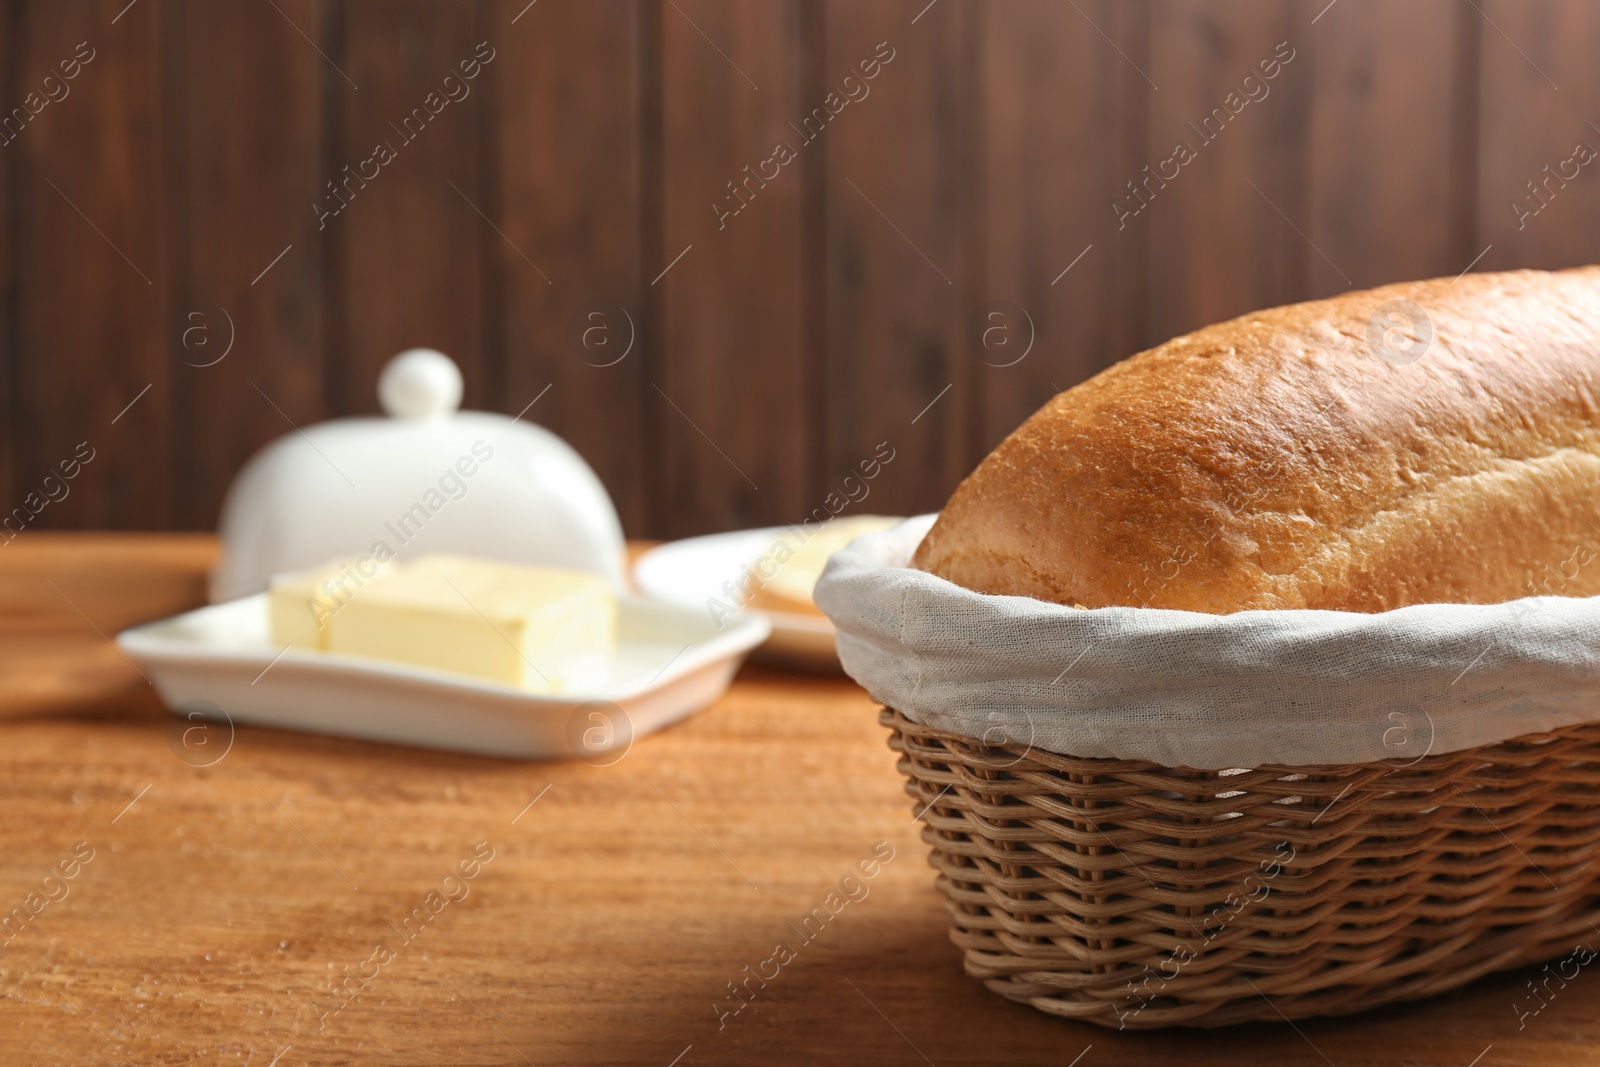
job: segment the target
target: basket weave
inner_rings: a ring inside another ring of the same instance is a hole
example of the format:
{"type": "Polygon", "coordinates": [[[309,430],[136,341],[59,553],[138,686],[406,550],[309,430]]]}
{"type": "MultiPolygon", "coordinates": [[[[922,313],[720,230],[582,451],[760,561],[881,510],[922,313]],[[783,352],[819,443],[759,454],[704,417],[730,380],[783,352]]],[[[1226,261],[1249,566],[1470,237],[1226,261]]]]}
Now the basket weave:
{"type": "Polygon", "coordinates": [[[1054,1014],[1117,1028],[1224,1025],[1250,1020],[1342,1014],[1448,991],[1486,973],[1564,955],[1582,940],[1600,940],[1600,724],[1584,725],[1392,766],[1386,764],[1195,771],[1130,760],[1077,758],[930,729],[888,708],[880,713],[919,815],[966,970],[996,992],[1054,1014]]]}

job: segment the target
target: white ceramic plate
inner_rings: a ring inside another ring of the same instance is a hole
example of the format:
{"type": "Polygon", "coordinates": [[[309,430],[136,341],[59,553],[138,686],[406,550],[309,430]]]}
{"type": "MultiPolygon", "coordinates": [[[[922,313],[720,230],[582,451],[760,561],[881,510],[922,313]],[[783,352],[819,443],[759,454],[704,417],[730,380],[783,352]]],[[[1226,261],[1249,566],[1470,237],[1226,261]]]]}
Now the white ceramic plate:
{"type": "MultiPolygon", "coordinates": [[[[697,610],[709,620],[708,600],[732,603],[724,587],[727,582],[737,589],[751,565],[786,538],[793,544],[799,539],[791,527],[775,527],[702,536],[663,544],[640,555],[633,565],[635,585],[650,597],[697,610]]],[[[815,666],[838,668],[834,626],[825,616],[750,608],[745,613],[769,620],[772,633],[762,648],[763,652],[815,666]]]]}
{"type": "Polygon", "coordinates": [[[116,638],[119,646],[151,680],[171,710],[193,720],[226,720],[511,758],[577,757],[592,763],[616,762],[636,739],[704,708],[724,692],[746,653],[766,639],[767,620],[745,614],[725,620],[720,630],[706,612],[634,597],[619,597],[619,648],[606,683],[591,693],[553,695],[538,694],[457,674],[370,658],[281,648],[270,643],[264,593],[128,629],[116,638]]]}

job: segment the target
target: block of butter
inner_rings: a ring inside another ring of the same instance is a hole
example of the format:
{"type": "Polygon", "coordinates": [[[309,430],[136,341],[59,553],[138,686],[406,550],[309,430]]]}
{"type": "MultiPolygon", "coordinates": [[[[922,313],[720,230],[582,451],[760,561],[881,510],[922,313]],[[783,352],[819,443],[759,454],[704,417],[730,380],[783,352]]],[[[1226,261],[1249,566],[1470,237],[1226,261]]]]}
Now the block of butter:
{"type": "Polygon", "coordinates": [[[583,572],[525,566],[462,556],[430,555],[369,580],[325,619],[326,651],[377,657],[451,671],[539,692],[569,692],[600,687],[604,683],[616,643],[617,607],[612,587],[603,577],[583,572]]]}
{"type": "Polygon", "coordinates": [[[392,573],[395,565],[387,559],[382,560],[369,556],[336,559],[319,566],[274,576],[270,581],[268,602],[270,626],[275,644],[307,649],[328,649],[328,621],[351,599],[369,584],[392,573]]]}

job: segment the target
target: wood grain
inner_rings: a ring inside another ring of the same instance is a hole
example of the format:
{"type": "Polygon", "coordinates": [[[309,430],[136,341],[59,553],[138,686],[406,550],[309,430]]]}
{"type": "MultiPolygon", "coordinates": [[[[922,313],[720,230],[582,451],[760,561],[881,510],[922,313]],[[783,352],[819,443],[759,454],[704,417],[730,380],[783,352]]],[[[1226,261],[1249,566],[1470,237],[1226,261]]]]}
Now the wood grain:
{"type": "Polygon", "coordinates": [[[1231,1065],[1242,1063],[1451,1067],[1593,1062],[1600,1044],[1594,976],[1581,974],[1518,1026],[1532,971],[1489,977],[1450,997],[1346,1019],[1192,1032],[1117,1033],[1055,1019],[991,994],[963,974],[873,703],[847,680],[747,668],[724,699],[691,720],[640,742],[615,765],[503,762],[239,726],[220,762],[196,768],[169,748],[169,721],[152,692],[76,611],[106,630],[199,602],[210,539],[36,534],[0,552],[0,626],[38,635],[28,649],[0,640],[5,693],[21,684],[72,696],[0,724],[0,913],[21,906],[81,841],[94,855],[0,950],[0,1059],[37,1064],[340,1063],[443,1064],[842,1064],[1231,1065]],[[792,930],[880,840],[895,854],[809,943],[792,930]],[[394,930],[481,841],[494,855],[408,943],[394,930]],[[397,953],[336,1015],[327,982],[356,971],[382,941],[397,953]],[[732,1015],[729,983],[744,983],[780,941],[799,945],[794,958],[732,1015]],[[77,607],[47,596],[46,577],[68,592],[77,607]]]}
{"type": "Polygon", "coordinates": [[[266,439],[323,417],[374,412],[376,373],[403,346],[439,346],[463,364],[467,405],[514,413],[551,388],[527,414],[572,441],[609,487],[630,533],[672,537],[803,518],[882,440],[898,458],[858,510],[911,511],[938,506],[951,483],[1050,394],[1153,342],[1247,310],[1412,276],[1590,261],[1600,230],[1600,186],[1589,163],[1521,221],[1509,207],[1584,142],[1599,150],[1598,14],[1580,0],[1336,0],[925,1],[741,0],[281,0],[216,5],[192,0],[21,0],[6,7],[0,76],[11,109],[83,39],[98,57],[1,152],[0,490],[13,508],[82,440],[99,450],[70,499],[42,510],[35,527],[210,527],[232,473],[266,439]],[[898,57],[812,141],[800,136],[805,119],[880,40],[898,57]],[[395,130],[483,41],[498,57],[413,138],[395,130]],[[1194,130],[1283,42],[1297,57],[1213,139],[1194,130]],[[606,337],[634,336],[628,357],[608,368],[582,343],[598,312],[606,337]],[[752,176],[784,138],[806,144],[772,180],[752,176]],[[228,333],[235,349],[213,368],[183,345],[228,333]],[[1035,347],[1015,366],[984,344],[1028,331],[1035,347]],[[1182,138],[1198,153],[1172,180],[1149,178],[1182,138]],[[349,177],[385,138],[397,154],[372,180],[349,177]]]}
{"type": "MultiPolygon", "coordinates": [[[[11,295],[15,292],[13,274],[17,258],[14,254],[22,223],[21,213],[12,209],[18,202],[13,187],[18,175],[15,152],[11,150],[12,133],[0,126],[0,366],[7,370],[0,377],[0,426],[15,427],[13,376],[11,372],[19,364],[17,310],[11,295]]],[[[0,27],[4,28],[0,42],[0,99],[10,101],[17,98],[16,63],[23,35],[25,11],[22,5],[13,4],[0,8],[0,27]]],[[[12,483],[15,445],[14,432],[0,432],[0,508],[12,508],[14,497],[12,483]]],[[[0,112],[1,122],[8,112],[0,112]]]]}
{"type": "Polygon", "coordinates": [[[318,147],[323,77],[339,78],[300,34],[317,29],[317,3],[307,0],[234,8],[195,0],[162,5],[170,72],[165,106],[172,152],[164,178],[173,282],[167,333],[175,363],[172,374],[177,525],[190,529],[215,526],[225,491],[240,467],[256,450],[292,429],[289,418],[301,425],[324,418],[320,241],[312,205],[323,194],[318,147]],[[232,135],[242,124],[251,131],[247,138],[232,135]]]}
{"type": "Polygon", "coordinates": [[[349,0],[341,5],[340,83],[331,82],[340,115],[339,134],[322,178],[341,187],[338,199],[321,184],[327,205],[348,204],[327,222],[325,238],[337,247],[334,286],[343,328],[333,410],[344,414],[377,412],[375,383],[382,366],[399,351],[419,346],[442,350],[459,364],[465,381],[464,407],[504,408],[484,383],[504,379],[486,364],[483,342],[484,299],[482,247],[497,235],[480,213],[485,202],[478,148],[484,96],[474,90],[501,60],[491,32],[478,26],[476,5],[415,0],[349,0]],[[381,144],[395,156],[368,182],[358,172],[381,144]],[[473,80],[463,82],[459,63],[474,62],[481,43],[491,60],[473,80]]]}
{"type": "Polygon", "coordinates": [[[822,496],[811,508],[865,489],[870,494],[858,510],[890,515],[937,510],[978,457],[968,455],[967,429],[973,397],[978,330],[970,320],[974,289],[965,216],[975,201],[967,167],[973,133],[963,107],[973,93],[964,45],[976,39],[969,5],[926,10],[926,0],[867,5],[845,2],[827,4],[821,82],[802,104],[801,152],[819,154],[825,174],[825,358],[828,423],[822,496]],[[861,464],[872,460],[883,443],[893,450],[894,462],[866,485],[861,464]]]}
{"type": "Polygon", "coordinates": [[[1600,76],[1591,60],[1600,41],[1600,13],[1594,6],[1542,0],[1520,3],[1481,2],[1481,24],[1480,150],[1477,229],[1481,245],[1494,245],[1476,269],[1503,269],[1526,266],[1554,268],[1594,262],[1596,245],[1585,226],[1600,215],[1600,159],[1566,168],[1570,181],[1559,173],[1581,144],[1600,154],[1600,111],[1593,106],[1600,95],[1600,76]]]}
{"type": "Polygon", "coordinates": [[[796,139],[788,124],[799,111],[798,5],[791,1],[744,5],[727,0],[672,0],[660,8],[662,169],[661,263],[647,263],[644,271],[661,324],[659,368],[646,401],[658,409],[654,478],[661,498],[653,511],[665,536],[797,519],[806,510],[805,473],[816,444],[803,419],[807,354],[800,351],[801,187],[798,174],[781,172],[772,182],[749,176],[779,143],[796,139]]]}
{"type": "Polygon", "coordinates": [[[1463,88],[1456,65],[1457,17],[1477,17],[1474,11],[1450,0],[1435,0],[1399,5],[1363,0],[1345,0],[1321,17],[1310,33],[1313,87],[1309,149],[1310,212],[1306,235],[1319,251],[1309,258],[1309,294],[1321,296],[1403,280],[1456,274],[1468,264],[1452,260],[1452,191],[1465,178],[1456,149],[1462,135],[1450,122],[1452,100],[1463,88]]]}
{"type": "Polygon", "coordinates": [[[27,532],[0,548],[0,721],[68,709],[141,687],[146,683],[106,638],[132,624],[184,610],[205,601],[204,571],[212,565],[216,549],[210,535],[106,535],[27,532]]]}
{"type": "Polygon", "coordinates": [[[1295,24],[1295,9],[1281,0],[1173,0],[1160,4],[1152,24],[1148,75],[1153,82],[1147,164],[1158,174],[1148,186],[1143,171],[1130,177],[1141,191],[1125,190],[1124,204],[1140,213],[1127,224],[1148,226],[1149,285],[1146,342],[1152,344],[1247,311],[1290,302],[1305,291],[1307,264],[1314,252],[1302,236],[1308,222],[1301,171],[1304,103],[1312,75],[1306,39],[1295,24]],[[1176,144],[1187,144],[1195,156],[1162,188],[1158,161],[1173,158],[1176,144]],[[1261,78],[1260,63],[1273,61],[1280,44],[1293,59],[1259,89],[1246,89],[1245,77],[1261,78]]]}
{"type": "Polygon", "coordinates": [[[502,236],[490,233],[493,269],[502,280],[507,409],[513,414],[538,398],[525,417],[560,434],[596,468],[630,533],[646,530],[646,486],[649,468],[643,437],[645,405],[661,403],[647,382],[640,246],[642,198],[640,49],[645,47],[640,7],[625,0],[548,0],[532,8],[509,0],[491,9],[506,62],[489,75],[500,100],[495,147],[502,236]]]}
{"type": "Polygon", "coordinates": [[[983,401],[981,445],[985,453],[1056,393],[1135,351],[1140,333],[1133,298],[1144,260],[1144,236],[1139,229],[1119,229],[1111,205],[1124,195],[1123,183],[1144,165],[1141,133],[1148,86],[1135,67],[1143,27],[1127,17],[1128,6],[1107,2],[1080,4],[1081,11],[1045,0],[987,6],[984,36],[986,285],[975,352],[983,401]],[[1101,26],[1132,50],[1127,59],[1098,34],[1101,26]]]}
{"type": "Polygon", "coordinates": [[[38,508],[29,526],[165,526],[172,511],[171,356],[166,347],[158,42],[158,14],[154,4],[128,11],[113,25],[120,3],[75,1],[27,4],[16,87],[43,93],[45,76],[62,76],[61,63],[86,58],[60,102],[46,104],[4,151],[15,154],[18,228],[14,297],[18,326],[15,359],[14,490],[25,507],[30,493],[44,500],[43,481],[83,445],[94,457],[69,484],[66,497],[38,508]]]}

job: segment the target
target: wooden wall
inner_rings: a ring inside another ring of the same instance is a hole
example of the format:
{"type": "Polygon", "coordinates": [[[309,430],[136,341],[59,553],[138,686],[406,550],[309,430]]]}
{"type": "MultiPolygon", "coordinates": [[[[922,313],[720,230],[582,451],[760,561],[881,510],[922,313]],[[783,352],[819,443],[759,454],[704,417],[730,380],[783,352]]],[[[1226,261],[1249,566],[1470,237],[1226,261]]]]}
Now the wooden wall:
{"type": "Polygon", "coordinates": [[[1533,215],[1528,183],[1600,138],[1600,6],[1580,0],[470,0],[7,0],[0,25],[0,107],[23,107],[1,146],[0,504],[18,505],[85,440],[95,453],[69,489],[32,519],[37,527],[208,528],[232,474],[256,448],[295,425],[375,410],[374,376],[393,352],[422,344],[449,352],[466,372],[468,405],[527,415],[570,440],[597,467],[632,535],[666,537],[799,518],[885,440],[895,452],[861,509],[890,513],[933,509],[992,444],[1056,391],[1151,343],[1254,308],[1400,279],[1515,266],[1559,267],[1598,259],[1600,166],[1586,165],[1533,215]],[[1145,178],[1184,141],[1194,154],[1170,181],[1145,178]],[[370,180],[349,180],[382,141],[394,150],[370,180]],[[431,92],[439,112],[401,131],[431,92]],[[444,83],[478,53],[477,77],[444,83]]]}

